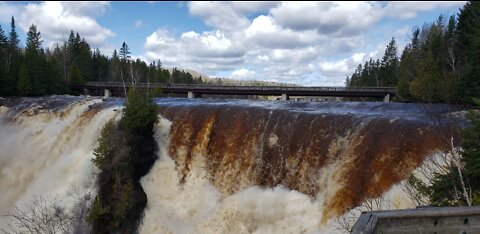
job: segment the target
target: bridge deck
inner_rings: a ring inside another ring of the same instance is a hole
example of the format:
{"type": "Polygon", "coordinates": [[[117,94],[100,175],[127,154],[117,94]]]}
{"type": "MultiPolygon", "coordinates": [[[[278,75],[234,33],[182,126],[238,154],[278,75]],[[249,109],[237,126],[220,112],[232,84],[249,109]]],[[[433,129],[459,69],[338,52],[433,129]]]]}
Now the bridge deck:
{"type": "MultiPolygon", "coordinates": [[[[362,87],[358,88],[344,87],[309,87],[287,86],[216,86],[201,84],[166,84],[144,83],[139,83],[135,86],[140,89],[153,89],[159,85],[164,93],[185,93],[192,92],[198,94],[213,94],[236,95],[280,95],[285,94],[289,96],[325,96],[348,97],[383,97],[387,95],[394,96],[395,94],[395,88],[389,87],[362,87]]],[[[116,90],[123,90],[123,83],[117,82],[103,83],[105,82],[87,82],[86,84],[73,86],[71,87],[75,89],[99,90],[103,89],[116,90]]]]}

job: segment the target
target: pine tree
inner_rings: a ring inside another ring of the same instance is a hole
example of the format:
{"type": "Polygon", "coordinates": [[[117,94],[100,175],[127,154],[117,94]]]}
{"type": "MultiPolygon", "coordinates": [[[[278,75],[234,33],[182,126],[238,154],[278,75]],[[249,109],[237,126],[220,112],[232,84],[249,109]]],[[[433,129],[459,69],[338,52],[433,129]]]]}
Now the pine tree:
{"type": "Polygon", "coordinates": [[[9,95],[15,94],[15,86],[18,74],[19,63],[20,59],[19,46],[19,40],[18,35],[15,28],[15,21],[12,15],[11,22],[11,30],[9,34],[5,62],[5,68],[6,78],[4,84],[3,93],[9,95]]]}
{"type": "Polygon", "coordinates": [[[40,51],[43,40],[41,38],[41,34],[37,29],[36,25],[32,24],[30,27],[28,32],[27,35],[26,45],[27,51],[35,52],[37,53],[40,51]]]}
{"type": "Polygon", "coordinates": [[[8,44],[8,40],[5,34],[5,33],[2,28],[0,24],[0,50],[4,51],[5,50],[7,49],[8,44]]]}
{"type": "Polygon", "coordinates": [[[28,78],[30,79],[29,83],[32,87],[32,94],[40,95],[48,93],[47,92],[48,87],[53,86],[46,77],[47,65],[45,59],[45,57],[42,52],[41,44],[43,41],[41,38],[41,32],[37,31],[37,27],[33,24],[32,24],[29,29],[26,40],[26,45],[25,64],[28,68],[28,78]]]}
{"type": "Polygon", "coordinates": [[[6,63],[8,43],[8,40],[0,24],[0,95],[3,95],[5,92],[5,90],[7,83],[6,63]]]}
{"type": "Polygon", "coordinates": [[[20,42],[19,37],[15,29],[15,21],[13,16],[12,15],[11,22],[11,30],[9,36],[9,46],[11,50],[17,50],[20,42]]]}
{"type": "Polygon", "coordinates": [[[381,75],[379,80],[381,86],[396,86],[396,85],[398,81],[398,71],[399,61],[397,53],[397,47],[395,39],[392,37],[391,41],[390,41],[385,50],[385,52],[383,57],[381,61],[381,75]]]}
{"type": "Polygon", "coordinates": [[[458,16],[457,30],[458,38],[459,54],[458,58],[461,69],[461,75],[459,89],[459,93],[463,101],[471,103],[473,98],[480,98],[480,52],[480,2],[474,1],[470,1],[462,8],[458,16]]]}
{"type": "Polygon", "coordinates": [[[122,60],[125,61],[131,57],[130,54],[132,53],[129,51],[129,47],[128,46],[124,41],[119,51],[119,55],[122,60]]]}
{"type": "Polygon", "coordinates": [[[27,67],[25,64],[26,63],[22,63],[19,70],[17,86],[16,87],[17,93],[20,95],[27,95],[31,93],[32,89],[30,81],[29,74],[27,67]]]}
{"type": "Polygon", "coordinates": [[[86,39],[82,39],[79,43],[77,58],[77,65],[81,71],[82,75],[86,81],[91,81],[92,79],[92,72],[93,74],[92,67],[92,54],[90,45],[84,40],[86,39]]]}

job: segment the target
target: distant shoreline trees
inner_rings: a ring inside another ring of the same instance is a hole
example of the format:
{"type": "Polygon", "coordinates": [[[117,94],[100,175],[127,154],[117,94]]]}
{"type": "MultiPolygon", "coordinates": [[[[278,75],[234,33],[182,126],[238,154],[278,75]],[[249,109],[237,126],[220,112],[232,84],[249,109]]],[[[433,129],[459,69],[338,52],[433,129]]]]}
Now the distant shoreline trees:
{"type": "Polygon", "coordinates": [[[353,74],[346,79],[346,87],[377,86],[396,86],[399,98],[404,101],[435,103],[473,104],[473,98],[480,98],[480,3],[473,1],[467,3],[460,11],[457,17],[453,16],[447,17],[440,15],[435,23],[425,24],[420,28],[414,28],[410,42],[402,51],[400,58],[398,58],[396,44],[393,38],[387,46],[382,61],[369,59],[364,65],[360,64],[353,74]]]}
{"type": "Polygon", "coordinates": [[[118,54],[116,49],[110,57],[102,54],[98,48],[93,50],[87,41],[78,34],[71,31],[68,40],[58,44],[52,49],[42,47],[43,40],[40,32],[33,23],[30,27],[27,35],[25,48],[20,48],[20,41],[16,31],[15,20],[12,15],[11,22],[11,30],[7,36],[0,24],[0,96],[17,96],[22,95],[33,96],[53,94],[73,94],[68,87],[72,84],[79,84],[90,81],[107,82],[120,82],[122,77],[135,77],[135,82],[168,83],[184,83],[188,84],[203,83],[202,79],[182,70],[174,68],[172,72],[163,68],[160,61],[147,64],[139,59],[132,60],[128,54],[121,54],[128,51],[128,47],[124,42],[118,54]],[[127,50],[122,52],[122,48],[127,50]]]}

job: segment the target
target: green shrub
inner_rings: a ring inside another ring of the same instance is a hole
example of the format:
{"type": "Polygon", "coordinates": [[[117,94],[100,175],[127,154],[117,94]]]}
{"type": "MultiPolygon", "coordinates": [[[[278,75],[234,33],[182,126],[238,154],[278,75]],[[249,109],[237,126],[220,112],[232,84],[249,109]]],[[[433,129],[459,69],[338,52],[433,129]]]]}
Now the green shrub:
{"type": "Polygon", "coordinates": [[[104,166],[105,161],[110,159],[112,156],[114,152],[115,147],[115,143],[112,139],[112,135],[115,129],[115,125],[113,121],[114,120],[109,120],[104,126],[101,131],[100,136],[97,140],[98,144],[94,150],[95,159],[93,157],[92,161],[95,165],[97,168],[102,169],[104,166]]]}
{"type": "Polygon", "coordinates": [[[127,101],[125,106],[124,113],[121,120],[121,125],[127,129],[131,133],[135,134],[139,134],[143,136],[150,135],[153,133],[153,127],[157,120],[157,112],[156,105],[149,100],[146,95],[138,93],[133,88],[128,91],[127,97],[127,101]]]}

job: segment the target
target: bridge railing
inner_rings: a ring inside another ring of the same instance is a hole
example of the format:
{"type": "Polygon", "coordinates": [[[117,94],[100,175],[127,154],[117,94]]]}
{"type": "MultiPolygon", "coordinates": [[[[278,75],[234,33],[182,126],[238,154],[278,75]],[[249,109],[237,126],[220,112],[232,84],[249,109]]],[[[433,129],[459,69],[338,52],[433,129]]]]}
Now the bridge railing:
{"type": "MultiPolygon", "coordinates": [[[[201,84],[180,84],[158,83],[138,83],[134,85],[141,88],[153,88],[156,86],[160,85],[161,88],[166,89],[188,89],[193,91],[198,90],[240,90],[260,90],[271,91],[275,90],[288,91],[347,91],[370,92],[386,92],[388,93],[395,92],[395,88],[389,87],[324,87],[320,87],[286,86],[232,86],[201,84]]],[[[83,86],[90,87],[117,88],[123,88],[123,83],[119,82],[88,82],[83,86]]],[[[130,87],[133,84],[127,83],[126,86],[130,87]]]]}

